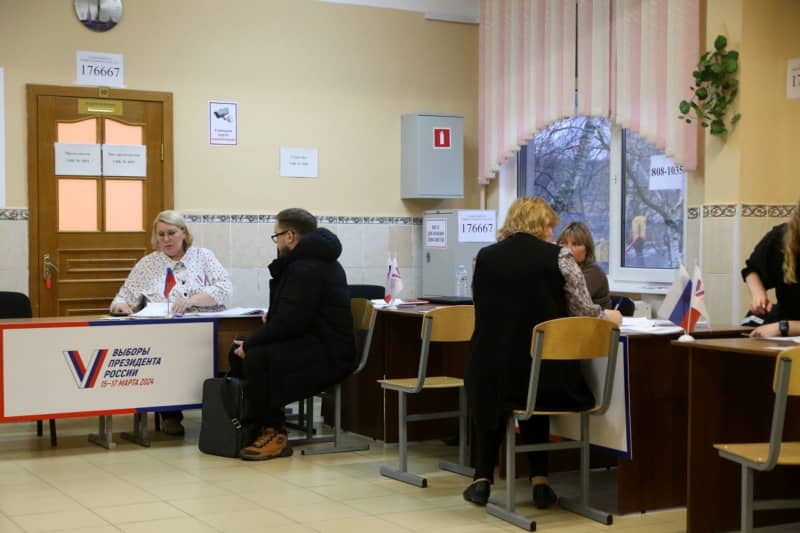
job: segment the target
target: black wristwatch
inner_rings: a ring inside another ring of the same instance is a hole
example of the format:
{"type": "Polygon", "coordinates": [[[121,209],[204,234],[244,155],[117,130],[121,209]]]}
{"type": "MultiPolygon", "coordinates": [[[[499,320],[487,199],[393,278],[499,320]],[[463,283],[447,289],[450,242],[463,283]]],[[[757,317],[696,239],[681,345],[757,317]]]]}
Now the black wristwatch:
{"type": "Polygon", "coordinates": [[[780,320],[778,323],[779,331],[781,336],[786,337],[789,335],[789,324],[787,320],[780,320]]]}

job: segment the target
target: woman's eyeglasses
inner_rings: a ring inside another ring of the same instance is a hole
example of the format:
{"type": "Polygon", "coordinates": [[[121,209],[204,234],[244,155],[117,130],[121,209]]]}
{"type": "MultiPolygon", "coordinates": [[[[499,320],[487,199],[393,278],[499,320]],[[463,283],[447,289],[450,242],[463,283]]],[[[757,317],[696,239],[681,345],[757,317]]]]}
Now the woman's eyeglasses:
{"type": "Polygon", "coordinates": [[[287,233],[292,230],[285,230],[274,234],[270,237],[273,243],[277,243],[278,237],[287,233]]]}

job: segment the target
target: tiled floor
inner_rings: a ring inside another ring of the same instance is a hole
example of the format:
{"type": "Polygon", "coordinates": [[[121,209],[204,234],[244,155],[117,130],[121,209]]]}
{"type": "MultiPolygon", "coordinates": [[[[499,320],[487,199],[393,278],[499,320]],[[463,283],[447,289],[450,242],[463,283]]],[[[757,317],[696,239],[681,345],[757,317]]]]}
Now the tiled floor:
{"type": "MultiPolygon", "coordinates": [[[[396,448],[373,442],[368,452],[312,456],[300,455],[264,462],[249,462],[206,455],[198,452],[199,412],[186,412],[187,437],[180,439],[152,433],[153,445],[148,449],[114,437],[119,446],[111,452],[87,442],[86,434],[97,429],[95,419],[58,420],[59,448],[51,450],[47,436],[36,438],[34,424],[0,424],[0,533],[24,531],[132,532],[187,533],[267,531],[271,533],[376,531],[381,533],[458,531],[465,532],[523,531],[487,515],[483,509],[464,502],[460,494],[468,480],[436,469],[437,456],[451,456],[454,449],[438,443],[417,444],[411,448],[410,463],[414,470],[428,473],[429,487],[422,490],[378,475],[378,464],[396,461],[396,448]]],[[[521,511],[536,517],[539,530],[560,533],[597,533],[601,530],[642,531],[657,533],[670,533],[684,531],[685,509],[617,517],[613,526],[603,526],[562,510],[537,511],[528,504],[520,504],[521,511]]],[[[114,417],[114,428],[118,431],[130,428],[131,417],[114,417]]]]}

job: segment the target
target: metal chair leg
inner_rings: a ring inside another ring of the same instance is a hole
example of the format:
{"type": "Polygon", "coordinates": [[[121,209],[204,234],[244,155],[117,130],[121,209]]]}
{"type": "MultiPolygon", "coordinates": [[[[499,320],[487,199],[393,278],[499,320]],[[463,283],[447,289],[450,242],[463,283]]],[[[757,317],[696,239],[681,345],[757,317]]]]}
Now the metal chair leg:
{"type": "Polygon", "coordinates": [[[581,439],[582,445],[580,449],[581,486],[579,498],[560,498],[559,503],[562,507],[573,512],[606,525],[611,525],[613,521],[612,515],[599,509],[590,506],[589,485],[590,462],[589,419],[589,415],[585,414],[581,414],[581,439]]]}
{"type": "Polygon", "coordinates": [[[515,486],[516,472],[515,419],[512,415],[507,423],[506,432],[506,489],[504,506],[490,501],[486,505],[487,512],[492,515],[528,531],[536,531],[536,521],[515,512],[515,486]]]}
{"type": "Polygon", "coordinates": [[[466,391],[464,387],[460,387],[459,392],[459,462],[455,463],[451,461],[440,461],[439,466],[441,469],[472,478],[475,472],[474,468],[467,465],[466,453],[467,433],[467,414],[466,391]]]}
{"type": "MultiPolygon", "coordinates": [[[[51,447],[57,447],[57,440],[56,423],[55,419],[49,419],[49,425],[50,437],[51,447]]],[[[41,421],[38,422],[41,423],[41,421]]]]}
{"type": "Polygon", "coordinates": [[[342,446],[340,440],[342,431],[341,426],[341,385],[337,384],[334,388],[334,423],[333,432],[334,430],[333,441],[334,445],[330,447],[325,447],[304,449],[300,452],[304,455],[316,455],[347,452],[364,451],[369,449],[369,445],[365,444],[349,446],[342,446]]]}
{"type": "Polygon", "coordinates": [[[398,440],[399,462],[399,469],[393,468],[386,465],[381,465],[379,470],[381,475],[401,481],[423,488],[427,487],[427,479],[407,471],[407,465],[407,404],[406,394],[398,390],[398,413],[399,425],[398,440]]]}
{"type": "Polygon", "coordinates": [[[743,464],[741,467],[741,512],[740,525],[741,533],[752,533],[753,527],[753,470],[743,464]]]}

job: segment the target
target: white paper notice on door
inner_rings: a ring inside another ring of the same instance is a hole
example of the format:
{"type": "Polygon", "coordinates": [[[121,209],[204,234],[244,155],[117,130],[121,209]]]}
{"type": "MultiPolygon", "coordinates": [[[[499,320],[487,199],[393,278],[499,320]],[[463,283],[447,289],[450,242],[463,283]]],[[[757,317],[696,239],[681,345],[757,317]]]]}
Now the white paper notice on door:
{"type": "Polygon", "coordinates": [[[97,144],[54,143],[55,157],[55,175],[62,176],[101,176],[101,146],[97,144]]]}
{"type": "Polygon", "coordinates": [[[103,144],[102,149],[103,171],[103,176],[124,177],[146,177],[147,173],[147,153],[146,146],[142,145],[117,145],[103,144]]]}
{"type": "Polygon", "coordinates": [[[447,248],[447,219],[441,218],[425,218],[424,241],[424,247],[429,248],[447,248]]]}

